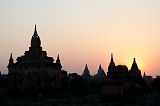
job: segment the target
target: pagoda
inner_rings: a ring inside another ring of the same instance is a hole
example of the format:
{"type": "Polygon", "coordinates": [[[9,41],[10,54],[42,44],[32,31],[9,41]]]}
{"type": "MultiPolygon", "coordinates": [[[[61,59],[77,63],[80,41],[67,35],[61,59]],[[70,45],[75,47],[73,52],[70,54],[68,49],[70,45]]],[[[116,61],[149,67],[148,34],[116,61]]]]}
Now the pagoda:
{"type": "Polygon", "coordinates": [[[36,25],[35,26],[35,27],[33,35],[31,39],[31,46],[30,46],[28,51],[25,51],[24,55],[21,56],[16,58],[17,62],[16,60],[15,64],[11,53],[8,66],[9,84],[9,88],[18,90],[23,91],[24,91],[28,88],[40,89],[40,88],[44,87],[59,88],[61,85],[60,81],[61,79],[61,68],[62,68],[59,56],[58,54],[57,59],[55,63],[54,60],[52,57],[48,57],[46,51],[42,50],[40,37],[38,35],[36,25]],[[26,74],[27,72],[27,76],[26,74]],[[29,78],[27,78],[28,76],[29,78]],[[27,80],[29,79],[29,81],[27,80]]]}

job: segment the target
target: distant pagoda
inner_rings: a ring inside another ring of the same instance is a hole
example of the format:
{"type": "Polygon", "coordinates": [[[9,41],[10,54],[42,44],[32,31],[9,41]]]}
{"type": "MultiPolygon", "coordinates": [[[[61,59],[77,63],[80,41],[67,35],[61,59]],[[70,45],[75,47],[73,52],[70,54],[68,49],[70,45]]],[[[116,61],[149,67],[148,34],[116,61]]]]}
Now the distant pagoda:
{"type": "Polygon", "coordinates": [[[90,79],[91,77],[87,64],[86,64],[85,68],[82,74],[82,77],[85,79],[90,79]]]}
{"type": "Polygon", "coordinates": [[[131,67],[131,70],[129,71],[131,78],[141,78],[142,76],[141,75],[141,71],[140,71],[136,62],[136,59],[134,57],[133,63],[131,67]]]}
{"type": "Polygon", "coordinates": [[[106,75],[101,65],[101,63],[99,66],[98,73],[92,77],[94,77],[94,79],[101,80],[105,79],[106,75]]]}

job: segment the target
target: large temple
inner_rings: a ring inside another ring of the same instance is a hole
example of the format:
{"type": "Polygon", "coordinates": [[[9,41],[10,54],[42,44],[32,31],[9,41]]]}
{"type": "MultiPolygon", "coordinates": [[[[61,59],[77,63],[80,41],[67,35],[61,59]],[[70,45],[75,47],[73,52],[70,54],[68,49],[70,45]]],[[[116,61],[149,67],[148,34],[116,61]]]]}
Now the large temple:
{"type": "Polygon", "coordinates": [[[59,88],[61,85],[60,81],[61,77],[61,68],[62,68],[58,54],[57,59],[55,63],[54,60],[52,57],[48,57],[47,54],[47,52],[42,50],[40,36],[39,38],[37,31],[36,26],[35,24],[35,29],[33,35],[31,39],[31,46],[29,47],[29,51],[25,51],[24,55],[20,57],[17,57],[17,62],[13,63],[12,53],[9,60],[8,68],[9,74],[9,87],[12,89],[16,89],[22,91],[28,90],[32,88],[38,89],[42,87],[48,87],[55,88],[59,88]]]}

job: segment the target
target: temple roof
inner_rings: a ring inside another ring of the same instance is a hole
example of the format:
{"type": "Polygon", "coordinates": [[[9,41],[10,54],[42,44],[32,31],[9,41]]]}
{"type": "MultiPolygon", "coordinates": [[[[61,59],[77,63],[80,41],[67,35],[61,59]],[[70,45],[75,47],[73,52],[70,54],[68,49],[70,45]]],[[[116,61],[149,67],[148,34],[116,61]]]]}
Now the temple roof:
{"type": "Polygon", "coordinates": [[[132,70],[139,70],[138,66],[134,57],[133,63],[131,69],[132,70]]]}
{"type": "MultiPolygon", "coordinates": [[[[34,33],[31,40],[31,47],[29,47],[29,51],[25,51],[24,55],[23,55],[19,57],[17,57],[17,61],[14,66],[17,67],[17,66],[19,67],[32,66],[36,66],[40,67],[42,64],[43,62],[46,66],[57,67],[61,68],[62,67],[60,61],[59,56],[58,54],[57,60],[54,64],[54,59],[52,57],[48,57],[47,54],[47,52],[42,50],[41,43],[40,39],[38,35],[36,25],[35,26],[34,33]]],[[[11,53],[10,59],[12,59],[12,55],[11,53]]]]}
{"type": "Polygon", "coordinates": [[[33,35],[31,41],[31,47],[34,48],[40,48],[41,47],[41,43],[40,38],[38,35],[36,25],[35,26],[35,27],[33,35]]]}
{"type": "Polygon", "coordinates": [[[33,37],[34,35],[34,37],[38,37],[38,35],[36,25],[35,26],[33,37]]]}
{"type": "Polygon", "coordinates": [[[12,54],[11,52],[10,59],[13,59],[12,54]]]}
{"type": "Polygon", "coordinates": [[[111,54],[111,60],[109,66],[115,66],[115,64],[113,58],[113,54],[111,54]]]}
{"type": "Polygon", "coordinates": [[[98,75],[102,76],[106,76],[106,75],[102,67],[101,68],[101,64],[100,63],[98,71],[98,75]]]}
{"type": "Polygon", "coordinates": [[[87,64],[86,65],[84,71],[82,75],[83,76],[90,76],[90,74],[87,64]]]}

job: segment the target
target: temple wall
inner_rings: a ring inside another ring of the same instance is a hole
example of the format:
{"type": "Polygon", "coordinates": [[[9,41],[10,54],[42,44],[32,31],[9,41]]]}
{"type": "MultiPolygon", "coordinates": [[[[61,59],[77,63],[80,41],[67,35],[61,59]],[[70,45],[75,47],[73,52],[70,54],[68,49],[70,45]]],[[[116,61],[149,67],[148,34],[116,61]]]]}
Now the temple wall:
{"type": "Polygon", "coordinates": [[[35,88],[40,88],[38,87],[44,86],[46,85],[51,87],[56,88],[60,87],[60,70],[58,70],[54,68],[51,67],[47,68],[41,68],[32,67],[25,69],[26,68],[22,68],[10,69],[9,76],[10,81],[9,86],[12,88],[20,88],[23,82],[25,75],[26,71],[28,73],[30,77],[29,79],[31,80],[32,84],[35,88]]]}

